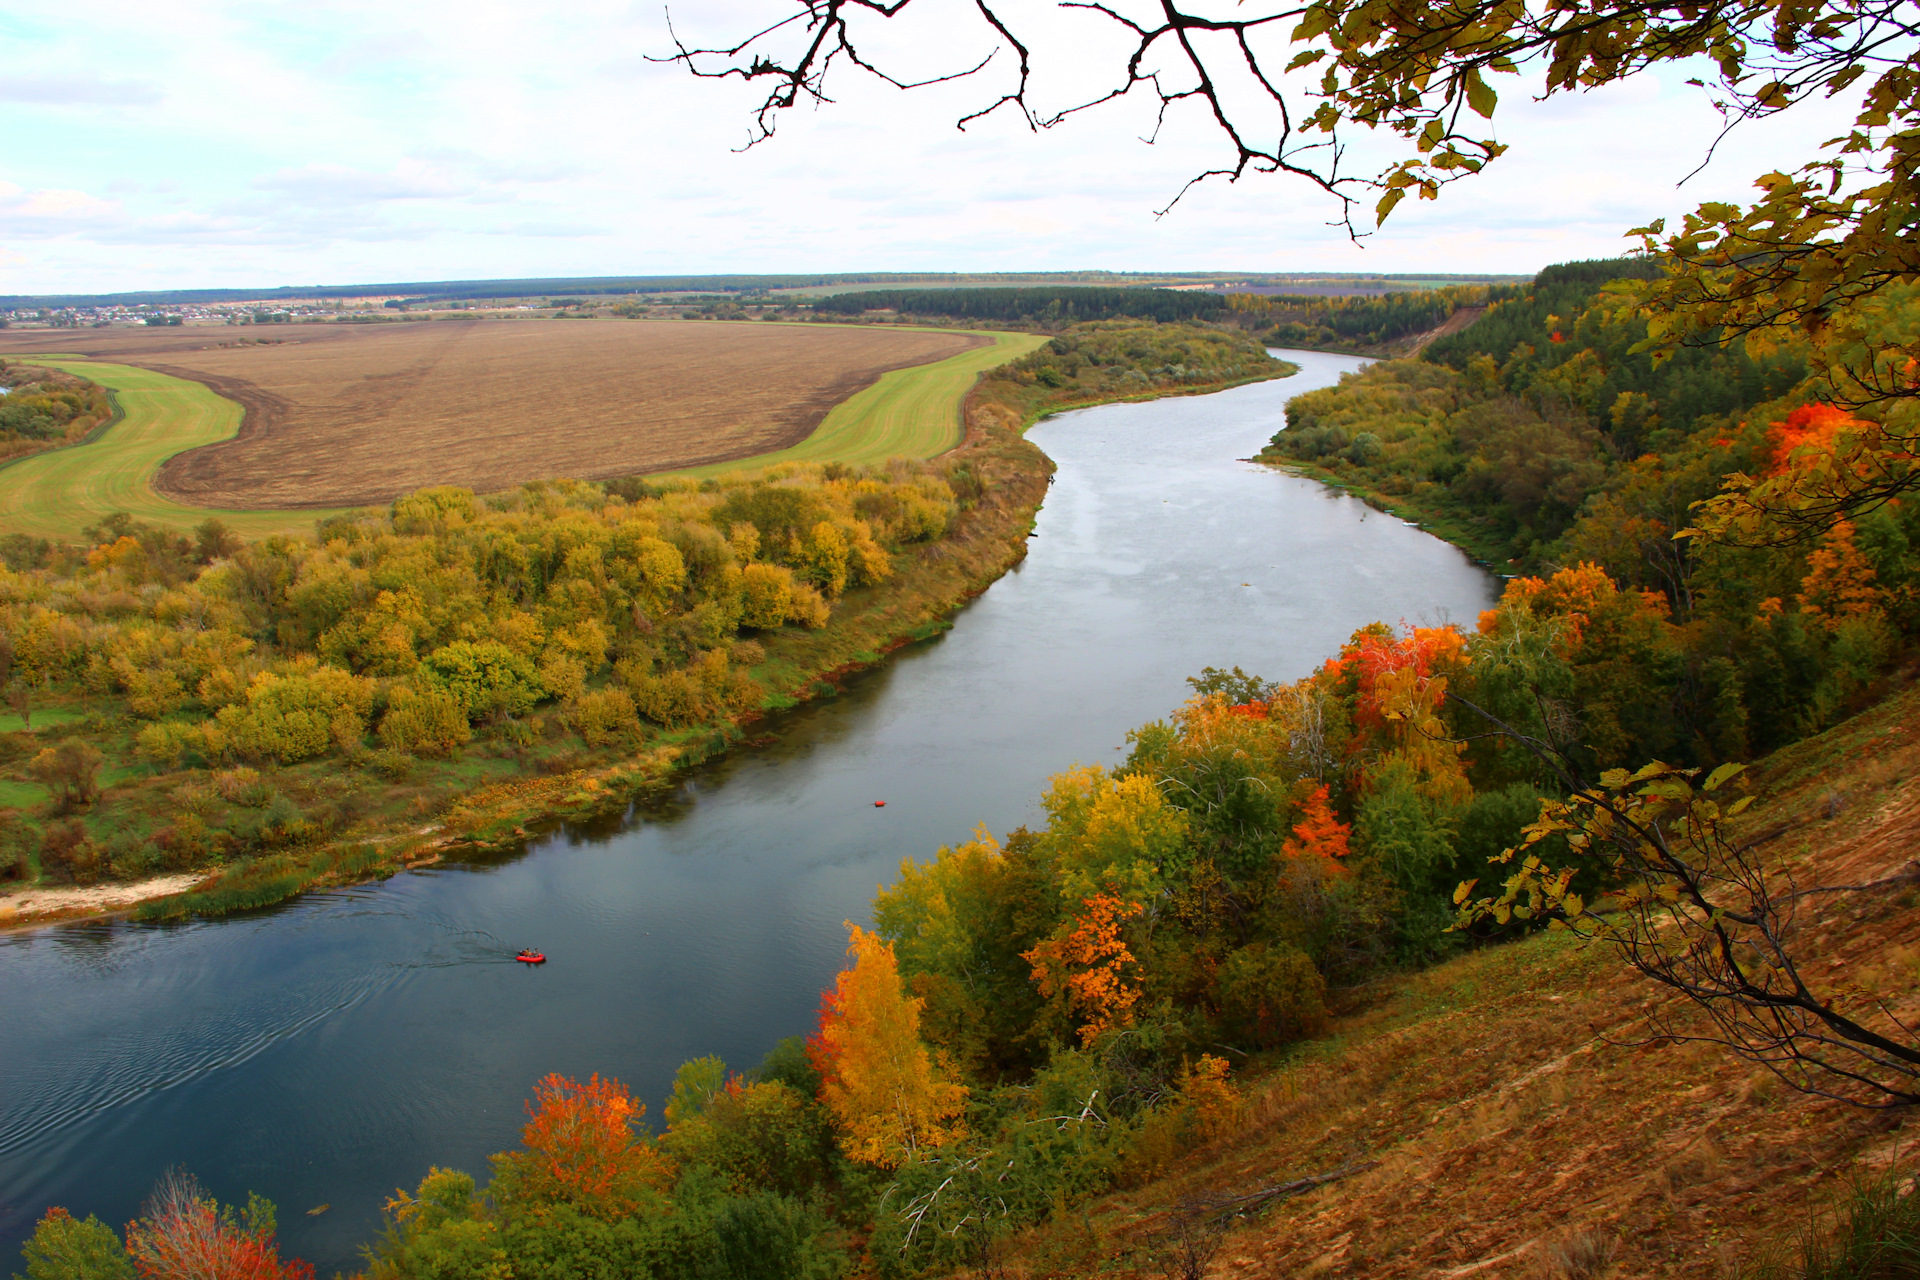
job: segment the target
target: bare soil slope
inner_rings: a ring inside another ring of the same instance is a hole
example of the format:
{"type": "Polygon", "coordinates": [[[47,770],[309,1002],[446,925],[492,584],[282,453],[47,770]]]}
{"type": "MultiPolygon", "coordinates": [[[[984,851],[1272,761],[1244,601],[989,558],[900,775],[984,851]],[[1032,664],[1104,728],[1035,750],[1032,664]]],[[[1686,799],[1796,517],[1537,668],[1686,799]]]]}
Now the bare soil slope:
{"type": "Polygon", "coordinates": [[[178,455],[153,480],[160,493],[194,506],[237,510],[375,504],[427,484],[458,484],[486,493],[544,477],[596,479],[722,462],[786,447],[805,439],[833,405],[890,370],[944,359],[986,341],[974,336],[887,328],[684,322],[473,321],[380,324],[30,332],[5,335],[4,353],[73,352],[142,366],[204,383],[245,406],[246,417],[238,439],[178,455]]]}
{"type": "MultiPolygon", "coordinates": [[[[1190,1155],[1156,1178],[1015,1241],[1005,1274],[1026,1276],[1389,1277],[1457,1278],[1732,1277],[1805,1228],[1811,1214],[1841,1202],[1854,1176],[1920,1157],[1906,1112],[1866,1111],[1798,1094],[1717,1045],[1649,1039],[1648,1014],[1673,1008],[1682,1027],[1705,1028],[1604,947],[1582,948],[1556,933],[1477,953],[1391,984],[1276,1071],[1249,1073],[1247,1112],[1237,1134],[1190,1155]],[[1224,1238],[1212,1239],[1200,1206],[1341,1169],[1352,1172],[1244,1218],[1227,1214],[1224,1238]],[[1200,1248],[1184,1270],[1177,1261],[1183,1235],[1200,1248]]],[[[1920,853],[1920,694],[1911,689],[1827,734],[1779,754],[1752,775],[1762,797],[1750,828],[1803,885],[1860,885],[1902,876],[1920,853]]],[[[1920,1004],[1920,893],[1900,881],[1865,891],[1814,895],[1801,913],[1798,951],[1814,987],[1855,1011],[1882,1000],[1911,1027],[1920,1004]]]]}

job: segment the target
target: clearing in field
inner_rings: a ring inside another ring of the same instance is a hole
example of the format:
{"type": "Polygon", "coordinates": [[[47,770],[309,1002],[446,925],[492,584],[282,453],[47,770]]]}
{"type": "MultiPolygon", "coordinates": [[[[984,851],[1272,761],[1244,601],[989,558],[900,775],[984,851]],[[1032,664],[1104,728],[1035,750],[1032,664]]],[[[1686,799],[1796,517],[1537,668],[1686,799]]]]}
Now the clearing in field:
{"type": "MultiPolygon", "coordinates": [[[[173,454],[151,483],[163,499],[192,507],[259,510],[331,508],[379,503],[428,484],[454,484],[489,493],[542,477],[597,479],[711,466],[801,446],[839,402],[891,371],[995,351],[987,335],[887,327],[724,323],[530,320],[134,330],[6,334],[8,354],[28,355],[36,342],[199,381],[246,409],[237,438],[173,454]]],[[[950,400],[944,416],[958,428],[957,399],[972,379],[972,371],[942,380],[950,400]]],[[[883,404],[875,422],[898,432],[883,404]]]]}

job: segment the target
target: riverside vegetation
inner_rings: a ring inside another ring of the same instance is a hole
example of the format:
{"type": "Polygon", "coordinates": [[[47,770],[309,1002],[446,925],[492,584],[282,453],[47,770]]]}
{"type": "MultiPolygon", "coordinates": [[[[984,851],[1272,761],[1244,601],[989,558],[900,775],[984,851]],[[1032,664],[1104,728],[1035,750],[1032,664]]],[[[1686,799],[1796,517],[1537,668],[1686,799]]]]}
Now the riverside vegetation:
{"type": "Polygon", "coordinates": [[[9,363],[0,358],[0,384],[7,392],[0,400],[0,463],[52,448],[78,443],[115,416],[104,388],[55,370],[9,363]]]}
{"type": "Polygon", "coordinates": [[[313,536],[242,541],[211,519],[188,538],[115,515],[93,528],[90,546],[65,546],[15,533],[0,540],[0,673],[12,713],[0,723],[0,876],[56,884],[204,869],[216,878],[195,894],[141,907],[150,917],[261,905],[315,883],[372,874],[464,843],[516,840],[530,820],[607,805],[724,745],[754,716],[830,688],[835,671],[874,662],[890,646],[938,631],[950,611],[1019,558],[1049,467],[1018,434],[1038,414],[1115,397],[1187,392],[1288,371],[1241,333],[1133,322],[1076,330],[987,377],[971,399],[967,443],[939,459],[850,466],[829,460],[693,479],[537,483],[483,498],[458,487],[425,488],[383,509],[326,517],[313,536]]]}
{"type": "MultiPolygon", "coordinates": [[[[1632,910],[1631,865],[1600,855],[1602,827],[1564,821],[1569,795],[1695,796],[1672,772],[1625,773],[1648,757],[1716,770],[1822,729],[1896,684],[1916,626],[1905,505],[1886,507],[1882,538],[1694,548],[1671,578],[1641,580],[1633,561],[1557,563],[1549,548],[1470,629],[1365,627],[1312,675],[1284,687],[1234,669],[1195,676],[1195,697],[1165,721],[1140,727],[1119,767],[1071,769],[1052,779],[1040,828],[978,838],[915,863],[875,898],[872,930],[850,927],[850,964],[824,998],[814,1035],[784,1043],[748,1072],[705,1057],[681,1068],[657,1135],[617,1081],[550,1077],[536,1085],[521,1148],[495,1156],[490,1181],[440,1168],[389,1202],[387,1233],[367,1251],[369,1277],[640,1275],[720,1277],[1004,1273],[1012,1252],[1043,1273],[1200,1274],[1229,1223],[1297,1192],[1374,1168],[1334,1137],[1294,1142],[1285,1121],[1333,1110],[1378,1144],[1406,1136],[1345,1106],[1311,1044],[1334,1027],[1419,1028],[1351,1066],[1384,1086],[1405,1129],[1482,1145],[1504,1120],[1447,1122],[1395,1080],[1499,1077],[1414,1052],[1427,1042],[1478,1055],[1574,1053],[1559,1015],[1506,1019],[1487,1003],[1567,983],[1597,1024],[1657,1037],[1677,1024],[1647,1001],[1641,1026],[1602,1005],[1604,954],[1527,944],[1482,950],[1497,927],[1591,920],[1582,899],[1632,910]],[[1294,1182],[1266,1184],[1238,1197],[1193,1178],[1252,1128],[1313,1164],[1294,1182]],[[1524,844],[1517,884],[1564,867],[1547,909],[1498,911],[1472,899],[1474,882],[1524,844]],[[1450,966],[1424,986],[1440,1013],[1369,1013],[1369,989],[1436,962],[1450,966]],[[1150,1219],[1161,1236],[1130,1240],[1128,1223],[1150,1219]]],[[[1673,423],[1670,451],[1748,437],[1756,470],[1817,457],[1846,437],[1805,384],[1794,395],[1734,408],[1754,426],[1673,423]]],[[[1916,749],[1872,716],[1809,749],[1790,747],[1757,776],[1786,828],[1841,809],[1817,793],[1830,762],[1916,749]]],[[[126,1256],[110,1227],[49,1214],[29,1257],[126,1256]]],[[[1865,1248],[1893,1258],[1911,1235],[1911,1197],[1891,1183],[1863,1199],[1865,1248]]],[[[1890,1035],[1913,1010],[1912,973],[1896,964],[1848,1007],[1890,1035]]],[[[1615,1245],[1587,1236],[1561,1241],[1557,1275],[1597,1275],[1615,1245]]],[[[1595,470],[1569,536],[1613,518],[1618,492],[1595,470]]],[[[1361,407],[1403,373],[1388,365],[1318,397],[1361,407]]],[[[1823,937],[1911,905],[1910,897],[1859,907],[1837,898],[1823,937]]],[[[1569,1124],[1561,1097],[1521,1114],[1551,1128],[1569,1124]]],[[[1671,1207],[1626,1249],[1675,1237],[1671,1207]]],[[[1373,1177],[1383,1196],[1411,1177],[1409,1157],[1373,1177]]],[[[1696,805],[1675,830],[1717,830],[1720,819],[1696,805]]],[[[1565,1211],[1548,1172],[1534,1215],[1565,1211]]],[[[1749,1083],[1749,1106],[1786,1108],[1779,1095],[1749,1083]]],[[[1305,396],[1294,430],[1322,430],[1305,396]]],[[[1352,1246],[1352,1265],[1399,1256],[1352,1246]]],[[[1357,1219],[1328,1248],[1347,1258],[1357,1219]]],[[[1040,387],[1040,360],[1009,380],[1040,387]]]]}

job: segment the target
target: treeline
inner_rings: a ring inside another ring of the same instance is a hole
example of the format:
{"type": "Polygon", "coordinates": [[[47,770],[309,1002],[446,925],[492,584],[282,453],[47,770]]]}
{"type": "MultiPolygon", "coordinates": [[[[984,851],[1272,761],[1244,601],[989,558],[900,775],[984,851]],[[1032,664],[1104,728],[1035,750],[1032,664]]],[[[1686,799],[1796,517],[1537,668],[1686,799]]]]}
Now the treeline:
{"type": "Polygon", "coordinates": [[[810,303],[815,314],[857,316],[867,312],[889,310],[903,314],[1050,326],[1126,318],[1171,322],[1221,318],[1228,305],[1222,295],[1197,291],[1090,286],[1058,287],[953,289],[887,289],[845,293],[816,299],[810,303]]]}
{"type": "Polygon", "coordinates": [[[1201,321],[1244,329],[1265,345],[1364,352],[1438,327],[1463,306],[1478,306],[1513,292],[1509,286],[1458,285],[1372,296],[1329,297],[1222,293],[1150,288],[1059,287],[865,291],[817,299],[810,304],[815,315],[859,317],[883,310],[910,316],[1049,328],[1089,321],[1201,321]]]}
{"type": "Polygon", "coordinates": [[[1167,325],[1116,320],[1081,325],[1052,339],[1039,350],[984,375],[983,385],[990,400],[1015,403],[1038,393],[1051,401],[1108,398],[1202,385],[1210,386],[1284,374],[1290,367],[1274,359],[1258,341],[1234,328],[1193,325],[1167,325]]]}
{"type": "Polygon", "coordinates": [[[0,462],[81,440],[112,417],[115,412],[106,390],[96,384],[56,370],[0,361],[0,387],[6,390],[0,397],[0,462]]]}
{"type": "Polygon", "coordinates": [[[1271,346],[1364,352],[1438,327],[1462,307],[1480,306],[1513,292],[1508,286],[1457,285],[1434,289],[1388,293],[1380,296],[1327,297],[1244,294],[1225,295],[1233,321],[1252,327],[1262,341],[1271,346]]]}

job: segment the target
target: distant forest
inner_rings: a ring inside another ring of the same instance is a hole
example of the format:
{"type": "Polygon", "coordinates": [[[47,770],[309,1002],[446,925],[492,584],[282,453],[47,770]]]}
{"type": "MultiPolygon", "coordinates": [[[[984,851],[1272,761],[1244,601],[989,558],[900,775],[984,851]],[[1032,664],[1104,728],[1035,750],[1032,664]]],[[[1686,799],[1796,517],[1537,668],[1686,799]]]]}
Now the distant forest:
{"type": "MultiPolygon", "coordinates": [[[[239,302],[281,302],[398,295],[414,302],[564,297],[599,297],[670,293],[754,294],[778,290],[891,284],[922,291],[971,285],[1114,288],[1148,280],[1221,278],[1220,273],[1124,273],[1088,271],[1045,273],[887,273],[688,275],[368,283],[245,289],[188,289],[92,294],[0,295],[0,311],[149,305],[170,306],[239,302]]],[[[1487,282],[1497,277],[1429,275],[1415,276],[1348,275],[1331,273],[1311,277],[1314,281],[1363,280],[1370,286],[1401,284],[1409,289],[1430,281],[1487,282]]],[[[1248,283],[1286,285],[1293,279],[1284,275],[1247,275],[1248,283]]]]}
{"type": "Polygon", "coordinates": [[[1084,287],[877,290],[843,294],[814,300],[811,307],[817,313],[857,316],[869,311],[890,310],[906,314],[1011,322],[1075,322],[1124,318],[1150,319],[1163,322],[1221,318],[1227,309],[1226,295],[1153,288],[1084,287]]]}

